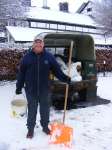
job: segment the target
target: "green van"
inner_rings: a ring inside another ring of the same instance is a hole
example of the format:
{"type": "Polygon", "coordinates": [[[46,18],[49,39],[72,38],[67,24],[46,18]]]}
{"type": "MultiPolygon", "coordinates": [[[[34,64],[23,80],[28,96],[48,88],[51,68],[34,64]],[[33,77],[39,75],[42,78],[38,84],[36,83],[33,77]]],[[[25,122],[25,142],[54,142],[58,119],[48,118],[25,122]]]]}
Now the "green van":
{"type": "MultiPolygon", "coordinates": [[[[68,101],[68,105],[70,104],[72,105],[80,101],[83,102],[87,101],[91,99],[92,100],[96,97],[97,91],[97,87],[96,82],[97,84],[96,67],[96,59],[94,46],[94,42],[93,38],[89,35],[77,33],[67,32],[60,32],[54,33],[56,32],[52,32],[50,33],[41,33],[44,35],[45,47],[47,49],[57,57],[58,56],[60,56],[62,58],[66,58],[65,60],[67,61],[67,57],[65,57],[64,50],[67,49],[69,50],[71,45],[71,41],[73,42],[72,55],[72,61],[73,63],[80,62],[81,66],[79,68],[81,77],[82,77],[80,81],[72,81],[70,85],[69,86],[68,101]]],[[[66,84],[59,81],[60,80],[55,80],[55,78],[52,78],[51,95],[52,101],[54,105],[61,105],[61,103],[64,103],[65,91],[66,84]]]]}

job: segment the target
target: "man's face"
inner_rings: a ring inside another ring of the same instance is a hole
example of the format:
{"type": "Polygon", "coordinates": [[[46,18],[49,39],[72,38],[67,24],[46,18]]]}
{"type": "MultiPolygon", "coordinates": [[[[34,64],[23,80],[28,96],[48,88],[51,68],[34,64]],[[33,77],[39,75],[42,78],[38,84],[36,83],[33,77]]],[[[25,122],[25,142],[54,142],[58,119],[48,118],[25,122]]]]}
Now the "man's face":
{"type": "Polygon", "coordinates": [[[41,40],[38,39],[34,41],[32,48],[35,53],[39,53],[43,52],[44,42],[41,40]]]}

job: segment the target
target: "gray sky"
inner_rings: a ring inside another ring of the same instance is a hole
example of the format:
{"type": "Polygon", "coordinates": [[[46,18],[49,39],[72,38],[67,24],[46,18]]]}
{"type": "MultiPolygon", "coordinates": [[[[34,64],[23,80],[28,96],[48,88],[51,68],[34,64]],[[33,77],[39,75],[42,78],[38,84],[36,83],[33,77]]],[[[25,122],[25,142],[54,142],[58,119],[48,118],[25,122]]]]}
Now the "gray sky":
{"type": "MultiPolygon", "coordinates": [[[[80,6],[83,2],[87,2],[89,0],[47,0],[48,6],[55,10],[59,10],[58,7],[59,2],[69,2],[69,11],[71,12],[75,12],[80,6]]],[[[32,2],[32,6],[36,6],[41,7],[43,6],[43,0],[31,0],[32,2]]]]}

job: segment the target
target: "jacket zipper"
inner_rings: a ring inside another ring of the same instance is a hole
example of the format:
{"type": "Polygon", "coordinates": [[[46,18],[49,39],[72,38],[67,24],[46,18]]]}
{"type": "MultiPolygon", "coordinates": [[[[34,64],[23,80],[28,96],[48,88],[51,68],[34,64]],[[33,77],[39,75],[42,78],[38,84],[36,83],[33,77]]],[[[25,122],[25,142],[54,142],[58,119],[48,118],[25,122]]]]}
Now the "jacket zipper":
{"type": "Polygon", "coordinates": [[[39,71],[40,69],[39,66],[40,68],[39,63],[40,59],[39,61],[40,57],[41,56],[37,55],[37,62],[38,70],[37,83],[37,96],[39,96],[39,79],[40,81],[39,76],[39,71]]]}

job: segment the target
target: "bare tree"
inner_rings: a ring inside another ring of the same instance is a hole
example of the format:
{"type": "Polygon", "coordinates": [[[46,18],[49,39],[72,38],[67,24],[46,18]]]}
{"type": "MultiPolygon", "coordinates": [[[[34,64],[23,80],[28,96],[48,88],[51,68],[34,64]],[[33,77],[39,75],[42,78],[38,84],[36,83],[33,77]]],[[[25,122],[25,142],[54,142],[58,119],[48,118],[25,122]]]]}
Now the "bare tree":
{"type": "Polygon", "coordinates": [[[97,23],[98,24],[102,27],[103,27],[103,28],[105,32],[105,34],[110,35],[112,35],[112,0],[99,0],[101,1],[96,0],[94,3],[94,11],[93,16],[95,20],[97,23]]]}
{"type": "Polygon", "coordinates": [[[0,17],[2,18],[6,18],[6,19],[10,17],[11,18],[23,17],[23,16],[25,9],[24,8],[21,4],[21,0],[0,0],[0,17]]]}
{"type": "Polygon", "coordinates": [[[0,27],[2,30],[5,29],[6,24],[7,25],[12,25],[16,24],[16,21],[14,20],[19,20],[20,24],[21,23],[23,18],[24,20],[26,16],[25,15],[25,14],[27,7],[23,6],[22,3],[23,0],[0,0],[0,27]]]}

